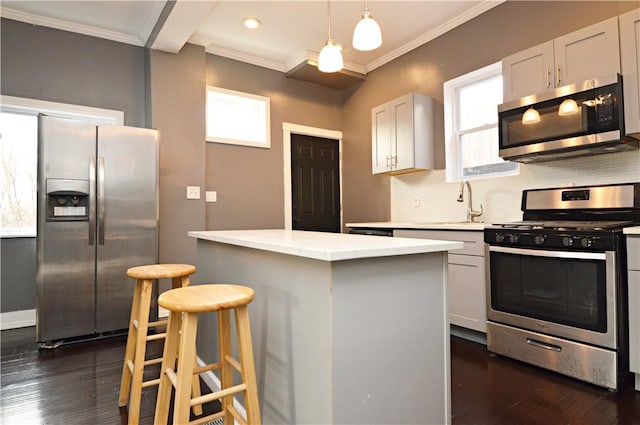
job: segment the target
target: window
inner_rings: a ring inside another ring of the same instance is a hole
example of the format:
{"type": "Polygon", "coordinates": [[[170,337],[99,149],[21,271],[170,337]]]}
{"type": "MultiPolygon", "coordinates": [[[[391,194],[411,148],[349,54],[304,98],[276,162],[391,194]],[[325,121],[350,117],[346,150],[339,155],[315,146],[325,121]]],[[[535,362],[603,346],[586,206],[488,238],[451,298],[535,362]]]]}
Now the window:
{"type": "Polygon", "coordinates": [[[122,124],[124,116],[123,112],[6,96],[1,96],[0,125],[0,184],[1,188],[0,199],[0,237],[36,237],[37,147],[37,114],[42,113],[52,116],[80,119],[98,124],[122,124]]]}
{"type": "Polygon", "coordinates": [[[206,141],[266,148],[270,148],[270,98],[228,90],[215,87],[207,86],[206,111],[206,141]]]}
{"type": "Polygon", "coordinates": [[[519,164],[502,160],[498,154],[498,118],[497,107],[502,101],[502,86],[501,63],[499,62],[451,80],[444,83],[446,174],[447,182],[478,178],[519,174],[519,164]]]}

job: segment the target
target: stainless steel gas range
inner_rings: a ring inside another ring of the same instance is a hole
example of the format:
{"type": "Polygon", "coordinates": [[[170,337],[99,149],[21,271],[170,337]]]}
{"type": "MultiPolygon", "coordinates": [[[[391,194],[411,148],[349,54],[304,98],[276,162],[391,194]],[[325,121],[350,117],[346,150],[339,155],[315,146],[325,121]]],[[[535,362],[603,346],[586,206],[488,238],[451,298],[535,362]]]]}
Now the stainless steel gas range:
{"type": "Polygon", "coordinates": [[[528,190],[523,191],[522,199],[523,221],[497,224],[484,229],[484,240],[488,244],[487,291],[487,341],[489,351],[523,361],[614,390],[618,389],[622,379],[628,372],[628,333],[627,310],[626,246],[622,231],[623,227],[640,224],[640,182],[624,184],[528,190]]]}

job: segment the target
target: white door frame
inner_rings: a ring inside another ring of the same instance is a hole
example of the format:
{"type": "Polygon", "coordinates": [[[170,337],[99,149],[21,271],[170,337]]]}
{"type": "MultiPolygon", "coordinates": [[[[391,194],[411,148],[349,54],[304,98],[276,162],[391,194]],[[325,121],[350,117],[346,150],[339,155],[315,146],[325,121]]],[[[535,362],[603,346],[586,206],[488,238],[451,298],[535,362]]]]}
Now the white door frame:
{"type": "Polygon", "coordinates": [[[342,169],[342,131],[329,130],[283,122],[283,151],[284,185],[284,227],[287,231],[292,229],[292,218],[291,167],[291,134],[298,134],[338,140],[339,150],[339,170],[340,174],[339,178],[340,194],[340,227],[342,230],[343,222],[342,193],[342,180],[343,176],[342,169]]]}

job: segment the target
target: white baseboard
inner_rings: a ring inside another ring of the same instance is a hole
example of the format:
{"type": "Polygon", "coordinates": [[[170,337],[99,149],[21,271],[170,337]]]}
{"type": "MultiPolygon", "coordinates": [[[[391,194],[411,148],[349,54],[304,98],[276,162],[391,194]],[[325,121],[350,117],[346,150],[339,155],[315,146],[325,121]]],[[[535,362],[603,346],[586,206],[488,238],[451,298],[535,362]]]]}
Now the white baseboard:
{"type": "Polygon", "coordinates": [[[25,327],[36,326],[36,312],[34,308],[30,310],[25,310],[9,312],[0,313],[0,330],[4,330],[20,328],[25,327]]]}
{"type": "MultiPolygon", "coordinates": [[[[220,390],[220,381],[218,377],[212,371],[208,371],[200,375],[205,383],[209,388],[213,392],[220,390]]],[[[233,406],[242,415],[246,418],[246,412],[244,406],[241,405],[234,396],[233,406]]],[[[207,364],[198,357],[197,360],[199,366],[204,366],[207,364]]],[[[234,421],[235,425],[239,425],[237,421],[234,421]]]]}

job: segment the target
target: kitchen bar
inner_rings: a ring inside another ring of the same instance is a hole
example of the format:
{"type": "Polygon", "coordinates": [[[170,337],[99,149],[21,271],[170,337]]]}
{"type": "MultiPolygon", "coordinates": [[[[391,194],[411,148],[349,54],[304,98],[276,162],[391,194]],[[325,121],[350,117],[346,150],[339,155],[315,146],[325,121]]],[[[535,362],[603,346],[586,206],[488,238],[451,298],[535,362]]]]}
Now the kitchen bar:
{"type": "MultiPolygon", "coordinates": [[[[447,251],[461,248],[463,243],[455,242],[283,230],[189,231],[190,236],[198,239],[198,273],[200,282],[237,283],[252,287],[257,295],[250,309],[259,395],[264,423],[451,423],[449,338],[446,302],[447,251]]],[[[203,321],[200,331],[212,335],[216,328],[212,318],[203,321]]],[[[199,349],[200,356],[215,356],[215,347],[202,345],[199,349]]]]}

